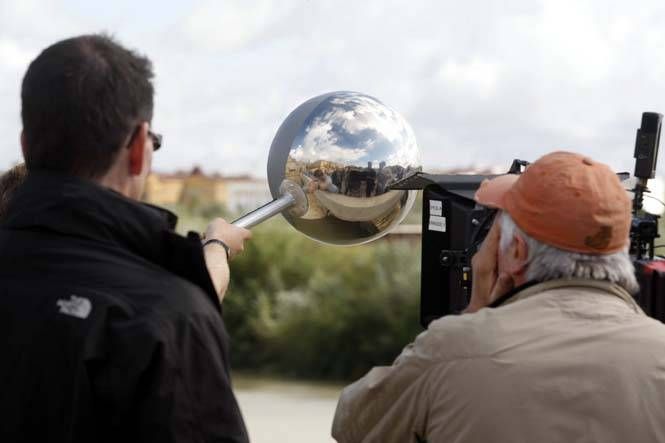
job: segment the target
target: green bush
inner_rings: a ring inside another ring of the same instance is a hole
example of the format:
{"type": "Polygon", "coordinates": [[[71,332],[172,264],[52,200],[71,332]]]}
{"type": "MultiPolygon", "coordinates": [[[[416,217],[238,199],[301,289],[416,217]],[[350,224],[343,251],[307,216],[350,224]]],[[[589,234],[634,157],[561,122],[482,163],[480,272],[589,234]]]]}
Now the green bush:
{"type": "Polygon", "coordinates": [[[363,374],[374,365],[390,364],[400,351],[420,330],[418,323],[420,255],[418,247],[381,241],[362,246],[341,248],[319,244],[294,231],[278,218],[255,228],[253,238],[242,255],[232,262],[232,283],[224,303],[224,318],[232,340],[232,363],[235,368],[292,376],[325,379],[353,379],[363,374]]]}

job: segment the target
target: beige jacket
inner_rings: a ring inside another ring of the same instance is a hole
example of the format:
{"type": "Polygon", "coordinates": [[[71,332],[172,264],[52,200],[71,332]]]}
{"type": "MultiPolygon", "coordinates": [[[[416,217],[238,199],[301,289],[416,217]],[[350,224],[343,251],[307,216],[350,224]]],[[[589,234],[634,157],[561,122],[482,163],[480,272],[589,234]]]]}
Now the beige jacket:
{"type": "Polygon", "coordinates": [[[665,442],[665,325],[646,316],[623,289],[608,283],[579,280],[558,280],[532,286],[518,293],[499,308],[481,310],[474,314],[446,317],[435,321],[406,348],[391,367],[375,367],[367,375],[344,390],[337,406],[332,433],[339,442],[415,443],[474,442],[512,443],[521,442],[665,442]]]}

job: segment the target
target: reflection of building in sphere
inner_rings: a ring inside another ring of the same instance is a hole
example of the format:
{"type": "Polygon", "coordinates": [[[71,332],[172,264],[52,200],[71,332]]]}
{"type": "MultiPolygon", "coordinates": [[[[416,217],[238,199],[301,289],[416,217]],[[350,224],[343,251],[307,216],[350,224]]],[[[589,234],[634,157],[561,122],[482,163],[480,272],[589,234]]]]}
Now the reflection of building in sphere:
{"type": "Polygon", "coordinates": [[[300,185],[304,185],[301,178],[302,174],[306,171],[306,165],[302,162],[295,160],[292,156],[288,156],[286,163],[285,174],[285,178],[290,180],[295,183],[300,185]]]}
{"type": "MultiPolygon", "coordinates": [[[[311,208],[302,219],[284,215],[294,227],[319,240],[340,244],[350,244],[373,239],[400,222],[414,201],[416,194],[405,191],[389,191],[390,185],[406,176],[407,172],[420,170],[421,158],[412,129],[400,115],[374,98],[354,92],[337,92],[313,98],[292,112],[279,130],[271,149],[271,156],[287,159],[283,177],[303,186],[311,208]]],[[[274,197],[278,180],[271,181],[271,189],[274,197]]]]}
{"type": "Polygon", "coordinates": [[[357,197],[370,197],[380,195],[387,191],[388,186],[405,176],[405,169],[400,166],[392,166],[390,167],[385,167],[379,170],[371,168],[347,167],[340,171],[339,170],[340,192],[346,195],[357,197]]]}
{"type": "Polygon", "coordinates": [[[388,186],[395,182],[392,171],[390,168],[381,167],[378,173],[377,182],[377,194],[381,194],[386,192],[388,186]]]}
{"type": "Polygon", "coordinates": [[[316,170],[320,170],[324,173],[328,174],[333,171],[340,167],[342,165],[329,161],[323,160],[319,160],[309,163],[307,166],[308,170],[312,171],[316,170]]]}

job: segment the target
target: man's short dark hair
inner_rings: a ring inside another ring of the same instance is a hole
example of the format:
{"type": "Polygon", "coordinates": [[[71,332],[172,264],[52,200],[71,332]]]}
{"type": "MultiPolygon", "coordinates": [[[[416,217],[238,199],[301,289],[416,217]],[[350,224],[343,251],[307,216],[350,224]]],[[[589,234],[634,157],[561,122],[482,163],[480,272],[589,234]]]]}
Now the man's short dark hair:
{"type": "Polygon", "coordinates": [[[54,171],[89,178],[96,178],[108,171],[116,155],[142,121],[152,121],[153,105],[152,64],[147,58],[125,48],[106,35],[85,35],[58,42],[44,50],[29,66],[22,83],[22,118],[25,141],[24,155],[28,171],[41,170],[54,171]]]}

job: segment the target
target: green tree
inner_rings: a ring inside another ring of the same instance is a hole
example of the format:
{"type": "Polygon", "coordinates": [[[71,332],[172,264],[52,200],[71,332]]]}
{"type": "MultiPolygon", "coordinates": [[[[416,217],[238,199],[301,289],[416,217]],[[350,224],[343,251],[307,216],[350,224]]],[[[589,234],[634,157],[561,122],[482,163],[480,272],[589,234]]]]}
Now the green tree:
{"type": "Polygon", "coordinates": [[[358,377],[376,364],[390,364],[400,351],[420,330],[418,320],[420,251],[412,245],[394,244],[382,241],[363,246],[341,248],[319,244],[284,226],[283,222],[275,220],[256,228],[253,239],[243,254],[232,263],[232,284],[224,303],[225,321],[233,340],[232,350],[234,367],[301,377],[332,379],[349,379],[358,377]]]}

